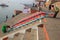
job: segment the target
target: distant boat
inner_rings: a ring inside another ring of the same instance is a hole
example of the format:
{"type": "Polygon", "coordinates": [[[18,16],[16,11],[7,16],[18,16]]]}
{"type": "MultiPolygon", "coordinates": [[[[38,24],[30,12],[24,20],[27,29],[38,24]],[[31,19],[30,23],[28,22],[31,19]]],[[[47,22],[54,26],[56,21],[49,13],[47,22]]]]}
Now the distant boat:
{"type": "Polygon", "coordinates": [[[0,4],[1,7],[8,7],[8,5],[4,4],[0,4]]]}

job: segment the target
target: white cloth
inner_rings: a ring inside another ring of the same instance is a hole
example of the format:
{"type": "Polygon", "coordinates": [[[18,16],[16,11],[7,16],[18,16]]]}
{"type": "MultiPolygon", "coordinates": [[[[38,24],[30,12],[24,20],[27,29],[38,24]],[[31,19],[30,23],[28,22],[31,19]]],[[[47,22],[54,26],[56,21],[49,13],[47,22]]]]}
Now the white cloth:
{"type": "Polygon", "coordinates": [[[31,9],[29,8],[27,8],[23,10],[23,13],[27,14],[25,13],[31,13],[31,9]]]}
{"type": "Polygon", "coordinates": [[[38,21],[41,23],[39,24],[42,24],[42,20],[38,21]]]}
{"type": "Polygon", "coordinates": [[[28,9],[24,9],[23,12],[24,13],[28,13],[28,9]]]}

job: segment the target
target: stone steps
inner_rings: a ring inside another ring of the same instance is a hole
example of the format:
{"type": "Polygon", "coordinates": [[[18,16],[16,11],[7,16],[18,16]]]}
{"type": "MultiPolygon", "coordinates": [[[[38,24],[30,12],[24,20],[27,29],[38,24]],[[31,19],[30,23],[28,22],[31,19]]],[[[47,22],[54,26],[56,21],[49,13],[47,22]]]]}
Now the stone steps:
{"type": "Polygon", "coordinates": [[[44,31],[43,33],[43,28],[39,27],[38,28],[38,36],[39,40],[45,40],[44,31]]]}
{"type": "Polygon", "coordinates": [[[31,29],[31,28],[27,30],[26,30],[23,40],[37,40],[37,30],[35,29],[31,29]]]}

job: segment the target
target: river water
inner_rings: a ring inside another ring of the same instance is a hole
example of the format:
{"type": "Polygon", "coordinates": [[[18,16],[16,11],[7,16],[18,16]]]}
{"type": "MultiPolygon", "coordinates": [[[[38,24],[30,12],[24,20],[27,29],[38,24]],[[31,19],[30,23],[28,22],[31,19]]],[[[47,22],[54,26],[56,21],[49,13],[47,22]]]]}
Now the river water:
{"type": "Polygon", "coordinates": [[[0,5],[0,23],[4,22],[6,19],[6,15],[8,15],[8,20],[11,19],[12,15],[14,14],[14,10],[23,10],[24,9],[24,5],[22,4],[32,4],[32,3],[36,1],[34,0],[0,0],[0,4],[4,3],[5,4],[9,6],[7,7],[1,7],[0,5]]]}

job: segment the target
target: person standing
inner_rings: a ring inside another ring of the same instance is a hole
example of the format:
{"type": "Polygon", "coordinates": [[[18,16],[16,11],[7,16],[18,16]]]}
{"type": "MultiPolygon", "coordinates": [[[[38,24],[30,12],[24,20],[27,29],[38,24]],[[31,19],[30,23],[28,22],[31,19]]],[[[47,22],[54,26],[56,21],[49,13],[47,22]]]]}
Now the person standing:
{"type": "Polygon", "coordinates": [[[59,12],[59,8],[53,5],[51,5],[51,10],[55,12],[55,13],[53,17],[53,18],[57,18],[56,17],[59,12]]]}
{"type": "Polygon", "coordinates": [[[51,3],[49,6],[49,10],[51,10],[51,3]]]}
{"type": "Polygon", "coordinates": [[[56,17],[59,12],[59,8],[57,7],[55,7],[55,13],[53,17],[53,18],[57,18],[56,17]]]}
{"type": "Polygon", "coordinates": [[[6,22],[8,18],[8,15],[6,15],[6,22]]]}
{"type": "Polygon", "coordinates": [[[55,13],[53,16],[53,18],[57,18],[56,17],[59,12],[59,8],[51,4],[49,6],[49,10],[50,10],[55,13]]]}
{"type": "Polygon", "coordinates": [[[33,7],[35,7],[35,3],[33,3],[33,7]]]}

